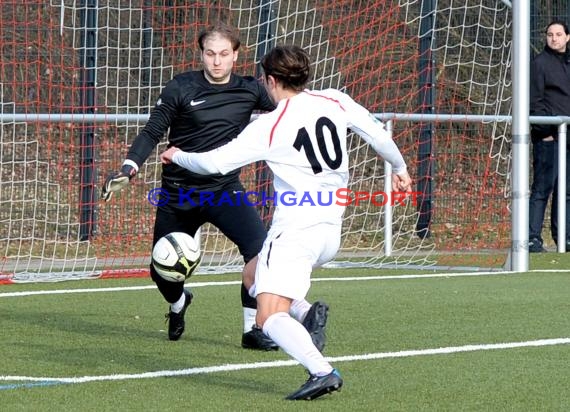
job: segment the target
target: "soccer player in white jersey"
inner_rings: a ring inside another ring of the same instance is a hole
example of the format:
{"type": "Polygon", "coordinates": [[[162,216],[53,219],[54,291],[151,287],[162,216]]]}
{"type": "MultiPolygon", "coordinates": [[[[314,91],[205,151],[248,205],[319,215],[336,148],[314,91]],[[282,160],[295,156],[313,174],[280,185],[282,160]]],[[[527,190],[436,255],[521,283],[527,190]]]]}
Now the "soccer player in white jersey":
{"type": "MultiPolygon", "coordinates": [[[[355,131],[393,166],[392,182],[395,190],[411,193],[411,181],[404,159],[382,124],[349,96],[335,89],[318,91],[305,89],[310,76],[310,58],[304,50],[296,46],[277,46],[264,56],[261,63],[264,73],[263,80],[269,94],[278,105],[275,111],[262,115],[242,131],[237,138],[217,149],[202,153],[184,152],[173,146],[161,155],[162,163],[172,162],[199,174],[226,173],[250,163],[264,160],[273,171],[276,205],[271,228],[259,256],[254,282],[245,285],[258,302],[257,323],[268,336],[309,371],[310,376],[306,383],[286,398],[292,400],[305,399],[310,400],[339,389],[344,383],[339,373],[325,359],[309,333],[319,329],[319,325],[303,326],[303,319],[311,312],[305,298],[309,290],[312,269],[334,258],[340,244],[342,217],[345,207],[328,201],[329,195],[348,186],[347,128],[355,131]],[[300,202],[280,202],[280,195],[286,192],[294,195],[300,202]]],[[[315,309],[323,314],[311,314],[315,322],[326,320],[326,305],[322,304],[315,309]]]]}

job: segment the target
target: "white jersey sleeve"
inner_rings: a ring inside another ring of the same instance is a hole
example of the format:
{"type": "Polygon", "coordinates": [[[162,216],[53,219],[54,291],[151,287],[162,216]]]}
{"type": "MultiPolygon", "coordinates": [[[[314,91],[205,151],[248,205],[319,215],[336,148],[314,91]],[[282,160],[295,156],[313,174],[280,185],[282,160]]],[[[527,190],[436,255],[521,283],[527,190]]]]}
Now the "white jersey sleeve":
{"type": "Polygon", "coordinates": [[[407,166],[397,146],[391,138],[389,133],[386,129],[384,124],[377,119],[365,108],[356,102],[348,95],[339,91],[330,88],[327,92],[334,93],[336,98],[340,101],[347,113],[349,123],[348,127],[362,137],[366,142],[372,146],[376,153],[391,164],[393,168],[393,172],[397,174],[407,171],[407,166]]]}
{"type": "Polygon", "coordinates": [[[192,153],[179,151],[174,154],[172,159],[174,163],[195,173],[202,174],[210,174],[219,173],[224,174],[248,164],[263,160],[269,149],[269,141],[267,137],[268,122],[271,123],[270,114],[263,114],[255,121],[249,124],[239,136],[225,145],[211,151],[202,153],[192,153]]]}

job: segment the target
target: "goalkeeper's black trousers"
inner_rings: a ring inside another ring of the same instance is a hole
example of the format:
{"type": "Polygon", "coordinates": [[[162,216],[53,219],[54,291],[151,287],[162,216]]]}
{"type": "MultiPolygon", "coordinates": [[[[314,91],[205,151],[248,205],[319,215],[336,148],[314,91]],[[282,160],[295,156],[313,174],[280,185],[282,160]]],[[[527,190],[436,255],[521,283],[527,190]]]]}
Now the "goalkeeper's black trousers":
{"type": "MultiPolygon", "coordinates": [[[[228,188],[215,192],[213,197],[209,197],[207,201],[200,201],[198,196],[194,202],[186,202],[186,204],[170,203],[157,207],[152,246],[162,237],[169,233],[177,231],[185,232],[193,236],[204,223],[210,223],[216,227],[230,240],[236,245],[246,264],[260,252],[267,233],[265,227],[255,206],[243,201],[245,191],[242,185],[234,184],[228,188]]],[[[167,302],[172,303],[180,298],[184,286],[183,282],[168,282],[161,278],[151,266],[151,276],[167,302]]],[[[255,298],[250,297],[242,284],[241,300],[244,307],[256,308],[255,298]]],[[[172,198],[178,198],[176,193],[172,198]]]]}

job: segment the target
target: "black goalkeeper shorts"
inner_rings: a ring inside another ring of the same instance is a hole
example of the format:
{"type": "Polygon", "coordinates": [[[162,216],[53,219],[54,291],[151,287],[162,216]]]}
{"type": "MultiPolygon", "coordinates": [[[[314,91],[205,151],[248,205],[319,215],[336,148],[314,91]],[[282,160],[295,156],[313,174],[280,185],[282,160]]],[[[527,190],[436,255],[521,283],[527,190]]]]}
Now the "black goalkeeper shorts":
{"type": "Polygon", "coordinates": [[[212,224],[237,246],[246,264],[260,252],[267,233],[256,207],[242,201],[243,191],[236,190],[234,185],[234,189],[217,191],[205,201],[195,200],[191,207],[186,206],[181,208],[178,204],[167,204],[157,207],[153,239],[153,246],[162,236],[175,231],[185,232],[193,236],[202,225],[207,222],[212,224]]]}

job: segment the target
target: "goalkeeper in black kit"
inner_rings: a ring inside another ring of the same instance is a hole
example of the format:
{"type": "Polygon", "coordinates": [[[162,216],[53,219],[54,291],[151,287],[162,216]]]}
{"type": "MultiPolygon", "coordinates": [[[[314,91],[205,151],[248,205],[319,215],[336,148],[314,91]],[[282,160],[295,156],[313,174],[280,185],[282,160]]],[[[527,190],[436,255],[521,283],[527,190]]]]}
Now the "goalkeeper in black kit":
{"type": "MultiPolygon", "coordinates": [[[[110,175],[105,182],[101,196],[108,201],[113,193],[124,188],[135,175],[162,138],[168,133],[168,146],[175,146],[187,152],[205,152],[224,145],[235,138],[249,123],[254,110],[272,111],[275,107],[262,84],[252,77],[243,77],[232,73],[234,63],[237,59],[240,41],[235,29],[223,23],[217,23],[201,33],[198,39],[204,70],[186,72],[176,76],[166,84],[144,128],[132,143],[120,172],[110,175]]],[[[229,174],[199,175],[174,164],[163,165],[162,176],[162,191],[168,195],[168,202],[157,207],[152,246],[162,237],[171,232],[186,232],[193,237],[202,224],[208,222],[214,225],[237,246],[245,262],[244,276],[249,272],[254,273],[258,254],[266,237],[266,230],[256,209],[237,198],[245,191],[239,179],[239,169],[229,174]],[[199,201],[204,193],[208,194],[209,202],[199,201]]],[[[185,331],[185,313],[193,298],[191,291],[184,287],[184,282],[170,282],[160,277],[150,264],[150,275],[170,307],[167,316],[169,324],[168,333],[170,340],[178,340],[185,331]]],[[[245,349],[276,350],[278,346],[255,325],[256,301],[248,294],[242,283],[241,297],[244,314],[244,331],[241,344],[245,349]]]]}

